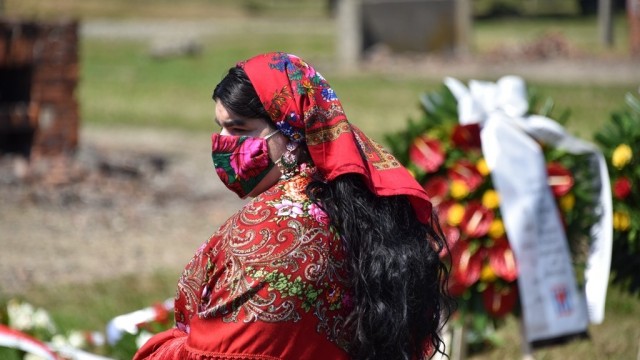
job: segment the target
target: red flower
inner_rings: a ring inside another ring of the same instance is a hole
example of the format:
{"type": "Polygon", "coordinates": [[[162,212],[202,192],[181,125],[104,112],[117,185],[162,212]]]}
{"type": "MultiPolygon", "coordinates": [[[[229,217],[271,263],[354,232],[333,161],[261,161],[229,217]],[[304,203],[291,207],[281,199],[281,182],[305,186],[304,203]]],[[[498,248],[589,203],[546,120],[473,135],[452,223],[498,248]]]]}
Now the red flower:
{"type": "Polygon", "coordinates": [[[440,253],[440,257],[443,258],[449,255],[450,249],[454,248],[460,239],[460,232],[457,227],[453,227],[446,225],[442,225],[443,235],[445,236],[446,244],[447,246],[440,253]]]}
{"type": "Polygon", "coordinates": [[[471,238],[476,238],[481,237],[487,234],[495,216],[491,210],[476,202],[470,202],[467,206],[467,208],[461,222],[461,230],[471,238]]]}
{"type": "Polygon", "coordinates": [[[445,227],[447,224],[447,218],[448,212],[451,207],[451,206],[455,204],[455,202],[448,200],[442,202],[436,206],[434,205],[435,210],[437,214],[439,222],[441,226],[441,227],[445,227]]]}
{"type": "Polygon", "coordinates": [[[434,206],[438,206],[444,199],[447,194],[449,189],[449,185],[447,179],[441,176],[436,176],[429,179],[423,186],[433,205],[434,206]]]}
{"type": "Polygon", "coordinates": [[[409,149],[409,157],[412,162],[427,173],[431,173],[437,170],[444,162],[445,156],[440,143],[438,140],[432,139],[425,135],[416,138],[409,149]]]}
{"type": "Polygon", "coordinates": [[[455,297],[459,297],[463,295],[466,290],[469,287],[459,282],[453,275],[448,278],[447,287],[449,295],[455,297]]]}
{"type": "Polygon", "coordinates": [[[493,246],[488,249],[489,264],[494,273],[499,277],[509,282],[516,280],[518,276],[518,271],[514,254],[507,240],[506,239],[502,239],[493,246]]]}
{"type": "Polygon", "coordinates": [[[462,296],[468,287],[463,284],[459,282],[458,282],[456,278],[452,276],[451,275],[448,279],[447,283],[447,287],[449,295],[454,297],[458,297],[462,296]]]}
{"type": "Polygon", "coordinates": [[[459,180],[464,182],[467,186],[470,192],[475,191],[482,183],[484,179],[481,173],[477,170],[476,165],[467,160],[460,160],[448,171],[448,175],[451,180],[459,180]]]}
{"type": "Polygon", "coordinates": [[[482,294],[483,304],[487,312],[494,317],[501,317],[509,313],[515,306],[518,296],[518,292],[516,287],[512,285],[505,286],[499,286],[491,282],[482,294]]]}
{"type": "Polygon", "coordinates": [[[615,182],[613,186],[613,192],[615,197],[622,200],[626,198],[630,193],[632,188],[632,184],[630,180],[628,178],[624,177],[619,177],[615,182]]]}
{"type": "Polygon", "coordinates": [[[248,179],[257,177],[268,166],[269,160],[268,148],[267,144],[263,139],[241,138],[239,141],[240,145],[231,155],[231,166],[234,170],[237,176],[242,179],[248,179]]]}
{"type": "Polygon", "coordinates": [[[478,281],[481,275],[482,263],[484,256],[482,250],[476,251],[472,253],[468,241],[457,241],[456,245],[451,250],[452,260],[451,275],[454,284],[457,284],[466,289],[478,281]]]}
{"type": "Polygon", "coordinates": [[[229,175],[224,169],[220,168],[216,168],[215,170],[224,185],[229,189],[237,194],[243,194],[238,196],[244,196],[245,194],[244,190],[243,190],[241,185],[239,181],[234,180],[233,182],[229,182],[229,175]]]}
{"type": "Polygon", "coordinates": [[[460,125],[459,124],[454,127],[451,139],[455,146],[465,150],[474,149],[478,149],[481,147],[480,128],[478,124],[460,125]]]}
{"type": "Polygon", "coordinates": [[[167,323],[169,320],[169,311],[163,306],[165,305],[161,303],[157,303],[153,305],[153,307],[155,314],[155,318],[154,320],[161,323],[167,323]]]}
{"type": "Polygon", "coordinates": [[[215,170],[221,180],[224,184],[228,184],[229,182],[229,176],[227,172],[224,169],[220,168],[215,168],[215,170]]]}
{"type": "Polygon", "coordinates": [[[552,163],[547,164],[548,182],[555,197],[560,197],[566,194],[570,191],[574,184],[574,180],[572,175],[569,170],[559,163],[555,162],[550,162],[552,163]]]}
{"type": "Polygon", "coordinates": [[[227,136],[221,135],[217,133],[213,133],[211,137],[212,143],[212,152],[219,153],[230,153],[237,145],[239,137],[231,136],[227,136]]]}

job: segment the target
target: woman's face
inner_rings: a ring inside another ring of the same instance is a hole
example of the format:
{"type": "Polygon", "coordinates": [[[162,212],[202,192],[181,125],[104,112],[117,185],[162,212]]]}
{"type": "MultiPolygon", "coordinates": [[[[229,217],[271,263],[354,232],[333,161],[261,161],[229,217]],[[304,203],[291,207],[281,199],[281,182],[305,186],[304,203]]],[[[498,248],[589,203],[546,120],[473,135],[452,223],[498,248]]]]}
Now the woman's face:
{"type": "MultiPolygon", "coordinates": [[[[215,123],[220,126],[220,135],[245,136],[263,138],[276,130],[270,123],[263,119],[259,118],[246,118],[240,117],[227,110],[221,102],[217,101],[215,104],[215,123]]],[[[267,140],[269,151],[269,156],[273,162],[280,158],[285,151],[288,140],[285,136],[280,133],[276,133],[267,140]]],[[[281,172],[277,166],[274,166],[269,172],[247,196],[254,197],[265,191],[276,183],[281,176],[281,172]]]]}

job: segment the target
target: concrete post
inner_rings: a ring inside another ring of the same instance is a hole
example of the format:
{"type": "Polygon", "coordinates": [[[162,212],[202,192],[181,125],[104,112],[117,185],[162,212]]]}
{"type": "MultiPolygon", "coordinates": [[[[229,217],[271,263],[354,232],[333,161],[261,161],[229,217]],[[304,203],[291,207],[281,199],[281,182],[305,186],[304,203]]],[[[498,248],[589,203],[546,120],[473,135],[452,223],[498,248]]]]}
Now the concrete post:
{"type": "Polygon", "coordinates": [[[640,58],[640,0],[627,0],[626,8],[629,26],[629,30],[630,52],[632,56],[636,58],[640,58]]]}
{"type": "Polygon", "coordinates": [[[598,0],[598,24],[600,39],[601,44],[608,48],[613,45],[613,36],[612,13],[612,0],[598,0]]]}
{"type": "Polygon", "coordinates": [[[337,47],[336,49],[339,67],[344,71],[352,71],[357,69],[361,57],[362,49],[362,27],[361,22],[362,17],[361,13],[362,9],[361,4],[361,0],[338,0],[337,9],[337,47]]]}
{"type": "Polygon", "coordinates": [[[455,50],[457,56],[467,56],[470,52],[473,18],[472,5],[470,0],[455,0],[455,16],[456,46],[455,50]]]}

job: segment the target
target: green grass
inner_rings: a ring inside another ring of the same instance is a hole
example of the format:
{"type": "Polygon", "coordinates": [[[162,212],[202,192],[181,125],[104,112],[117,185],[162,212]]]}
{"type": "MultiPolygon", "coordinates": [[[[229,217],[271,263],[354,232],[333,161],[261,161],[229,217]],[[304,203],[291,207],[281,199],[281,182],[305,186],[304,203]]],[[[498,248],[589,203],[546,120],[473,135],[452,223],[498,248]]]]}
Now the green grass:
{"type": "Polygon", "coordinates": [[[128,275],[86,284],[65,284],[53,286],[34,286],[18,294],[4,294],[0,291],[0,304],[4,305],[9,298],[17,298],[48,311],[59,330],[76,330],[103,331],[107,322],[116,316],[143,308],[164,300],[173,296],[180,273],[180,269],[165,269],[146,276],[128,275]]]}
{"type": "Polygon", "coordinates": [[[473,43],[475,52],[483,53],[502,46],[516,46],[531,42],[549,33],[561,34],[580,55],[617,56],[623,56],[628,53],[629,33],[627,22],[623,13],[614,17],[613,33],[614,37],[614,44],[612,48],[605,47],[601,44],[596,17],[568,17],[564,18],[544,17],[517,17],[479,20],[474,23],[473,43]]]}
{"type": "Polygon", "coordinates": [[[608,120],[612,111],[616,111],[624,108],[624,97],[627,93],[637,91],[637,87],[633,85],[612,85],[564,84],[538,83],[529,83],[540,95],[553,99],[555,106],[555,110],[558,114],[567,109],[571,112],[567,125],[567,129],[572,133],[578,135],[584,139],[591,140],[594,132],[598,131],[604,122],[608,120]]]}
{"type": "Polygon", "coordinates": [[[282,34],[267,34],[262,36],[247,36],[224,35],[203,41],[204,50],[201,56],[155,60],[150,55],[150,44],[140,41],[83,40],[82,45],[82,72],[79,93],[83,121],[87,124],[148,126],[201,130],[212,129],[213,103],[211,96],[214,87],[230,67],[234,65],[238,60],[275,49],[297,53],[306,58],[321,58],[332,46],[329,35],[302,35],[283,38],[282,34]]]}
{"type": "MultiPolygon", "coordinates": [[[[215,84],[236,61],[274,48],[299,54],[317,66],[329,80],[341,100],[350,119],[379,140],[385,132],[403,129],[408,119],[420,116],[419,94],[441,87],[440,81],[425,78],[375,74],[346,75],[330,71],[335,68],[326,55],[332,45],[330,38],[321,34],[311,37],[293,37],[285,44],[278,35],[255,36],[244,41],[230,35],[205,43],[204,52],[200,57],[153,60],[148,53],[148,44],[141,42],[116,42],[101,40],[84,40],[82,46],[82,76],[79,93],[84,124],[115,125],[147,126],[205,131],[212,129],[213,103],[210,97],[215,84]],[[321,68],[323,64],[329,69],[328,73],[321,68]]],[[[623,106],[624,93],[635,91],[635,85],[629,84],[593,85],[586,80],[583,84],[530,83],[541,95],[552,98],[559,110],[570,109],[572,113],[568,129],[587,137],[607,119],[610,113],[623,106]]]]}
{"type": "MultiPolygon", "coordinates": [[[[541,348],[534,351],[535,358],[539,360],[559,359],[566,360],[607,359],[636,359],[640,350],[640,328],[637,324],[640,317],[640,302],[637,297],[630,296],[614,286],[610,286],[608,291],[604,322],[602,324],[589,326],[589,339],[575,340],[565,344],[541,348]]],[[[519,325],[515,318],[509,317],[506,321],[505,326],[499,329],[497,333],[504,342],[503,346],[495,348],[489,348],[485,351],[476,353],[469,357],[470,360],[515,359],[521,358],[520,349],[520,336],[519,325]]]]}
{"type": "Polygon", "coordinates": [[[164,300],[173,296],[180,272],[175,269],[169,269],[146,276],[140,276],[130,275],[89,284],[58,285],[54,287],[40,286],[32,288],[19,296],[34,305],[49,311],[54,322],[62,329],[92,330],[103,331],[106,324],[109,320],[116,316],[143,308],[164,300]]]}

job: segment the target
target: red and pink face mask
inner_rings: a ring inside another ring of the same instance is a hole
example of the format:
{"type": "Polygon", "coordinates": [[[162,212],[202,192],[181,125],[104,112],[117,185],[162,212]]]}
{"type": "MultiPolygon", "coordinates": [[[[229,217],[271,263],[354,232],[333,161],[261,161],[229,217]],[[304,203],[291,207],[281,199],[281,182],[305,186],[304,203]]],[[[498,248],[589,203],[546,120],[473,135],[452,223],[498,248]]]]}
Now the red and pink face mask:
{"type": "Polygon", "coordinates": [[[270,159],[267,140],[278,132],[278,129],[263,138],[259,138],[244,136],[221,135],[216,133],[212,134],[212,158],[215,169],[222,182],[231,190],[236,193],[239,197],[244,198],[254,189],[273,167],[276,164],[270,159]]]}

